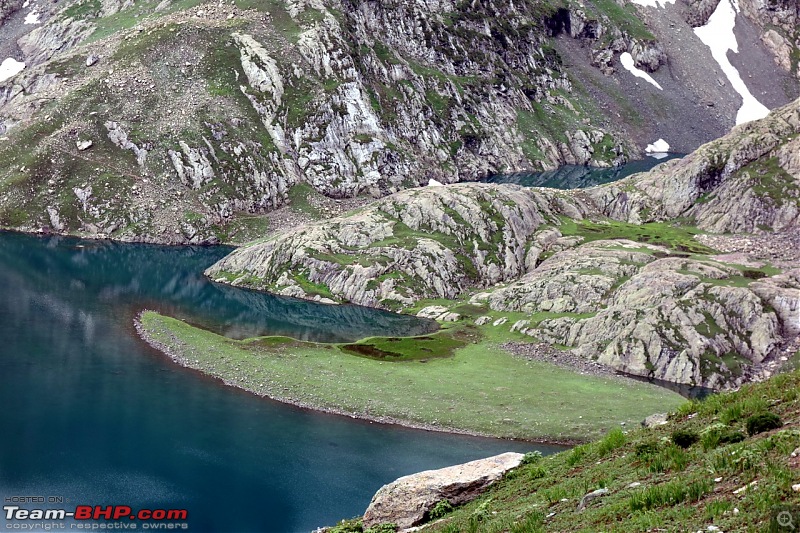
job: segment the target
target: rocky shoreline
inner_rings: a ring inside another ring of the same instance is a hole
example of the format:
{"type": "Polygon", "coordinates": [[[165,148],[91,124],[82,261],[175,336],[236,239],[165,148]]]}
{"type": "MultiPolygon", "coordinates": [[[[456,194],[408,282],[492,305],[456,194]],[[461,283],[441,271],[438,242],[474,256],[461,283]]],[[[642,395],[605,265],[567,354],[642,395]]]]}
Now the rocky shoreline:
{"type": "MultiPolygon", "coordinates": [[[[191,369],[216,378],[225,384],[271,400],[322,413],[342,416],[367,422],[401,426],[412,429],[456,434],[469,436],[507,440],[490,434],[431,424],[417,422],[386,416],[375,416],[364,413],[356,413],[334,408],[320,406],[279,395],[271,391],[266,393],[246,386],[198,368],[183,354],[153,338],[142,324],[142,315],[150,310],[144,309],[138,313],[134,320],[134,327],[139,337],[152,348],[162,353],[168,357],[175,363],[183,367],[191,369]]],[[[573,446],[584,442],[576,439],[519,439],[520,441],[535,444],[566,446],[573,446]]]]}
{"type": "Polygon", "coordinates": [[[560,350],[546,343],[531,343],[507,342],[499,345],[505,350],[511,354],[531,360],[543,362],[555,365],[565,369],[574,371],[580,374],[607,377],[615,377],[625,379],[625,376],[612,368],[574,354],[568,350],[560,350]]]}

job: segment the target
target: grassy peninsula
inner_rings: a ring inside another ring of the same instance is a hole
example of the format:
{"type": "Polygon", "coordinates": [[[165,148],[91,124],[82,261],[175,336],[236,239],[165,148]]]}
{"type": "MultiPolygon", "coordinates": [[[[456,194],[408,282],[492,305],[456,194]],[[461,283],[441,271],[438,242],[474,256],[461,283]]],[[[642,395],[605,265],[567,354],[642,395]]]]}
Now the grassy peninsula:
{"type": "Polygon", "coordinates": [[[219,378],[231,385],[271,398],[316,409],[412,426],[510,438],[556,442],[586,441],[598,437],[619,424],[636,424],[648,415],[677,407],[682,401],[680,396],[666,389],[620,377],[585,375],[546,363],[515,356],[500,348],[500,342],[516,339],[507,329],[461,322],[445,324],[440,331],[413,342],[392,338],[374,338],[348,344],[317,344],[281,337],[268,337],[234,340],[192,326],[182,321],[148,311],[141,314],[138,326],[141,335],[181,364],[219,378]],[[421,346],[427,346],[427,357],[422,357],[421,346]]]}

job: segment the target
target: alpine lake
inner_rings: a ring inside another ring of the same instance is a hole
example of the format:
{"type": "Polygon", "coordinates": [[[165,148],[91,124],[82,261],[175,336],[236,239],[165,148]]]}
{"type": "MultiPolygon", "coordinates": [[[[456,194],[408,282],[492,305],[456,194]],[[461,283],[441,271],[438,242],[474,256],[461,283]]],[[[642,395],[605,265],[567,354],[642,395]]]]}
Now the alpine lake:
{"type": "MultiPolygon", "coordinates": [[[[0,497],[42,497],[51,503],[19,506],[73,510],[76,505],[125,505],[135,509],[186,509],[189,532],[303,532],[363,513],[376,489],[402,475],[447,466],[508,451],[554,453],[563,447],[416,430],[314,412],[252,395],[176,364],[138,338],[132,322],[142,309],[152,309],[233,338],[276,334],[320,342],[346,342],[369,336],[408,336],[430,332],[436,324],[412,317],[357,306],[317,304],[213,283],[202,275],[203,270],[231,251],[228,247],[172,247],[0,232],[0,428],[0,497]]],[[[615,180],[660,162],[649,160],[619,169],[564,168],[544,173],[508,174],[489,177],[488,182],[575,189],[615,180]]]]}

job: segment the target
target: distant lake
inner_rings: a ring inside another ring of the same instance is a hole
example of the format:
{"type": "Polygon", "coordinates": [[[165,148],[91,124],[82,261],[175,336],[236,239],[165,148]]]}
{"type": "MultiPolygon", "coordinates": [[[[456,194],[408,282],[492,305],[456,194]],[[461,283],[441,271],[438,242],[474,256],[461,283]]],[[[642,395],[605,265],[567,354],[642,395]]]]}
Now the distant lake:
{"type": "Polygon", "coordinates": [[[492,175],[481,181],[491,183],[507,183],[530,187],[545,187],[561,189],[572,189],[585,188],[612,182],[622,179],[636,173],[648,171],[659,164],[686,155],[668,153],[659,158],[649,156],[642,160],[631,161],[619,167],[609,167],[605,168],[573,165],[565,165],[557,169],[543,172],[529,172],[492,175]]]}
{"type": "Polygon", "coordinates": [[[363,513],[377,488],[403,475],[506,452],[538,449],[548,454],[561,448],[404,429],[318,413],[259,398],[177,365],[142,342],[131,327],[134,316],[143,308],[156,309],[236,338],[265,334],[277,334],[318,341],[346,341],[368,335],[397,335],[430,332],[432,322],[352,305],[328,306],[215,284],[202,276],[203,270],[231,250],[223,247],[170,247],[0,233],[0,444],[0,496],[62,496],[68,511],[76,505],[126,505],[136,508],[188,508],[189,531],[300,532],[363,513]]]}

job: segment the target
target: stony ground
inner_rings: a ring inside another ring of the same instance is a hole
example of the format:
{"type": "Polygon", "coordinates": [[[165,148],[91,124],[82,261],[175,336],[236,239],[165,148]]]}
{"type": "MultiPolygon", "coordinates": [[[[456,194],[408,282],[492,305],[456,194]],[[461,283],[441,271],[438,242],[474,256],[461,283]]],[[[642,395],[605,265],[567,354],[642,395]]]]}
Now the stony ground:
{"type": "Polygon", "coordinates": [[[618,375],[618,372],[612,368],[576,355],[564,350],[560,350],[547,343],[537,343],[533,342],[527,343],[509,342],[501,345],[502,348],[517,356],[532,360],[545,362],[586,375],[618,375]]]}
{"type": "MultiPolygon", "coordinates": [[[[274,232],[308,219],[286,213],[263,216],[286,205],[291,188],[302,185],[331,197],[377,197],[437,180],[444,183],[473,180],[491,173],[560,166],[565,163],[607,165],[640,155],[646,145],[663,136],[677,151],[688,151],[726,131],[739,104],[685,21],[684,3],[655,8],[595,2],[578,9],[557,3],[494,2],[489,13],[481,4],[466,12],[457,4],[404,4],[392,10],[377,2],[357,9],[346,3],[334,9],[324,2],[166,0],[129,3],[106,0],[67,1],[54,4],[38,0],[12,13],[0,30],[1,53],[26,61],[27,68],[12,80],[0,83],[0,129],[8,139],[0,148],[0,227],[169,243],[236,242],[261,236],[271,221],[274,232]],[[624,50],[663,84],[663,92],[645,85],[620,67],[619,56],[624,50]],[[104,123],[115,121],[130,143],[110,143],[104,123]],[[40,12],[40,24],[25,25],[21,19],[34,8],[40,12]],[[75,143],[89,139],[94,144],[78,151],[75,143]],[[489,30],[474,21],[482,16],[489,30]]],[[[762,8],[743,0],[739,55],[754,59],[739,67],[756,94],[772,107],[797,94],[798,83],[768,58],[759,35],[769,25],[791,34],[790,6],[762,8]]],[[[314,214],[322,218],[339,211],[321,208],[314,214]]]]}
{"type": "Polygon", "coordinates": [[[745,264],[755,266],[760,266],[767,262],[782,268],[792,268],[800,264],[800,234],[796,230],[776,233],[747,235],[726,235],[706,234],[698,235],[697,240],[709,247],[724,253],[714,257],[722,261],[745,264]]]}

